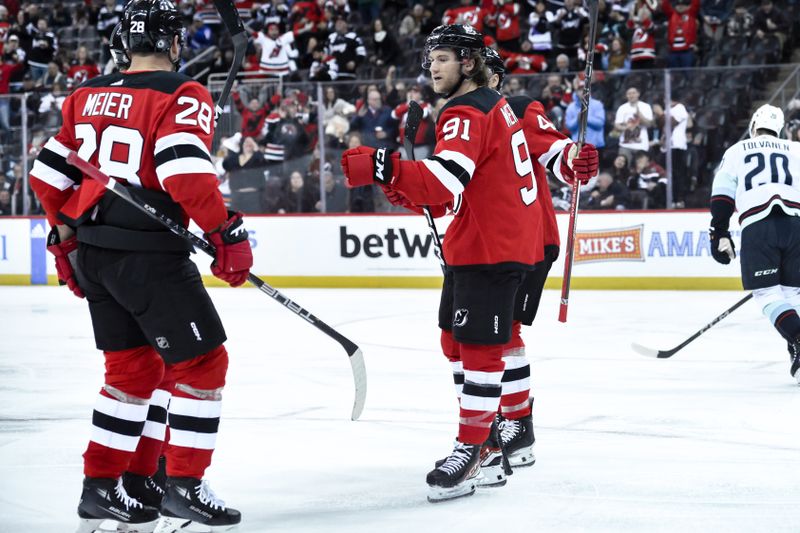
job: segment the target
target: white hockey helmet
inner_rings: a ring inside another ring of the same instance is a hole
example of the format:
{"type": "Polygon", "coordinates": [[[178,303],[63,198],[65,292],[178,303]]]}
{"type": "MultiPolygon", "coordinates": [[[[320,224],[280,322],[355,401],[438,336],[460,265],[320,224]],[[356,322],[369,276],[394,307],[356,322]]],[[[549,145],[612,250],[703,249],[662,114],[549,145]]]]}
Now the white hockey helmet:
{"type": "Polygon", "coordinates": [[[751,119],[749,127],[750,136],[754,137],[756,133],[760,128],[774,132],[776,136],[780,136],[781,132],[784,127],[784,113],[780,108],[767,104],[765,104],[756,110],[751,119]]]}

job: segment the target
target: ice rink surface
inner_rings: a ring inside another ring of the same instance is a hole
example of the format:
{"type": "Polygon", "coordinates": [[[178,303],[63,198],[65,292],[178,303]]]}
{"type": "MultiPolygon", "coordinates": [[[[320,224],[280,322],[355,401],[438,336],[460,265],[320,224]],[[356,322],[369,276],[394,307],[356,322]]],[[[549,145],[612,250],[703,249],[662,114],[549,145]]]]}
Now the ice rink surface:
{"type": "MultiPolygon", "coordinates": [[[[632,341],[663,350],[678,344],[743,296],[735,292],[572,292],[568,325],[556,322],[558,293],[547,291],[535,326],[523,332],[532,364],[537,463],[533,467],[516,471],[504,488],[482,490],[472,497],[435,505],[426,502],[425,475],[436,459],[449,454],[456,431],[457,409],[449,366],[438,350],[437,290],[287,290],[283,292],[360,345],[364,353],[370,381],[366,407],[361,421],[349,421],[354,389],[346,354],[339,345],[256,290],[211,289],[226,326],[231,359],[215,462],[206,475],[217,494],[244,514],[240,532],[415,532],[800,532],[800,387],[790,378],[787,349],[752,300],[669,360],[646,359],[629,349],[632,341]]],[[[0,532],[64,533],[74,530],[82,473],[81,456],[89,436],[92,405],[102,381],[102,356],[94,347],[86,305],[61,287],[0,287],[0,532]]]]}

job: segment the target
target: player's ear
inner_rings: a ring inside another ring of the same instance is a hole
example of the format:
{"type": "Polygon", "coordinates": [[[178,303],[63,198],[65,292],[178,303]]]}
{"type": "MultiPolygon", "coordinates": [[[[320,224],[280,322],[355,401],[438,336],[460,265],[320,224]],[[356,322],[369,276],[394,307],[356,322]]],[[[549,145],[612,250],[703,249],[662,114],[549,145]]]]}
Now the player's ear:
{"type": "Polygon", "coordinates": [[[469,58],[462,61],[462,71],[467,75],[471,75],[474,73],[476,66],[476,62],[474,58],[469,58]]]}

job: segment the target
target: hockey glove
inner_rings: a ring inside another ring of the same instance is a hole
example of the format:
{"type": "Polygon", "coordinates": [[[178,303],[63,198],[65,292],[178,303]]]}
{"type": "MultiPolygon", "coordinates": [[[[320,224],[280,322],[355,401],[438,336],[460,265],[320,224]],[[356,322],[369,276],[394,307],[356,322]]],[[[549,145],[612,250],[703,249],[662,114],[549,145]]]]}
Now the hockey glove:
{"type": "Polygon", "coordinates": [[[376,182],[383,185],[391,183],[396,160],[399,161],[399,153],[393,153],[385,148],[376,149],[364,146],[346,150],[342,155],[341,164],[345,178],[346,185],[351,188],[370,185],[376,182]]]}
{"type": "Polygon", "coordinates": [[[54,225],[49,234],[47,240],[47,249],[55,258],[56,269],[59,285],[67,285],[70,290],[79,298],[84,298],[84,295],[76,280],[74,266],[77,259],[77,252],[78,242],[75,235],[62,242],[57,229],[54,225]]]}
{"type": "Polygon", "coordinates": [[[549,261],[551,264],[555,262],[559,255],[560,249],[558,245],[544,245],[544,253],[545,259],[549,261]]]}
{"type": "Polygon", "coordinates": [[[401,193],[395,189],[388,185],[381,184],[381,187],[387,199],[392,205],[407,208],[412,205],[410,201],[401,193]]]}
{"type": "Polygon", "coordinates": [[[735,246],[731,238],[731,235],[729,231],[716,230],[715,228],[710,228],[709,232],[711,253],[712,257],[719,263],[724,264],[728,264],[736,257],[735,246]]]}
{"type": "Polygon", "coordinates": [[[215,259],[212,263],[211,268],[213,275],[226,282],[233,287],[238,287],[246,281],[253,262],[252,252],[248,238],[248,233],[244,227],[241,213],[228,211],[229,218],[221,227],[214,231],[205,234],[205,238],[216,248],[215,259]]]}
{"type": "Polygon", "coordinates": [[[577,145],[573,143],[565,148],[562,160],[562,174],[570,186],[577,179],[580,184],[584,184],[598,174],[599,166],[599,155],[594,145],[588,143],[583,145],[578,152],[577,145]]]}

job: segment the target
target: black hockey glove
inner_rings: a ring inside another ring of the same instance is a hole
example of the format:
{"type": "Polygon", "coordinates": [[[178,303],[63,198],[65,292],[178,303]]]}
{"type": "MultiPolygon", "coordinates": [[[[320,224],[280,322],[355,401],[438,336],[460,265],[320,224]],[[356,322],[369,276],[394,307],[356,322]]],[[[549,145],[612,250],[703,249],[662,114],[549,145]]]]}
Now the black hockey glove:
{"type": "Polygon", "coordinates": [[[716,230],[713,226],[709,231],[711,253],[713,258],[719,263],[724,264],[728,264],[736,257],[735,246],[731,238],[731,235],[729,231],[716,230]]]}
{"type": "Polygon", "coordinates": [[[544,250],[545,259],[550,261],[551,264],[556,261],[559,255],[560,249],[558,245],[545,245],[544,250]]]}

